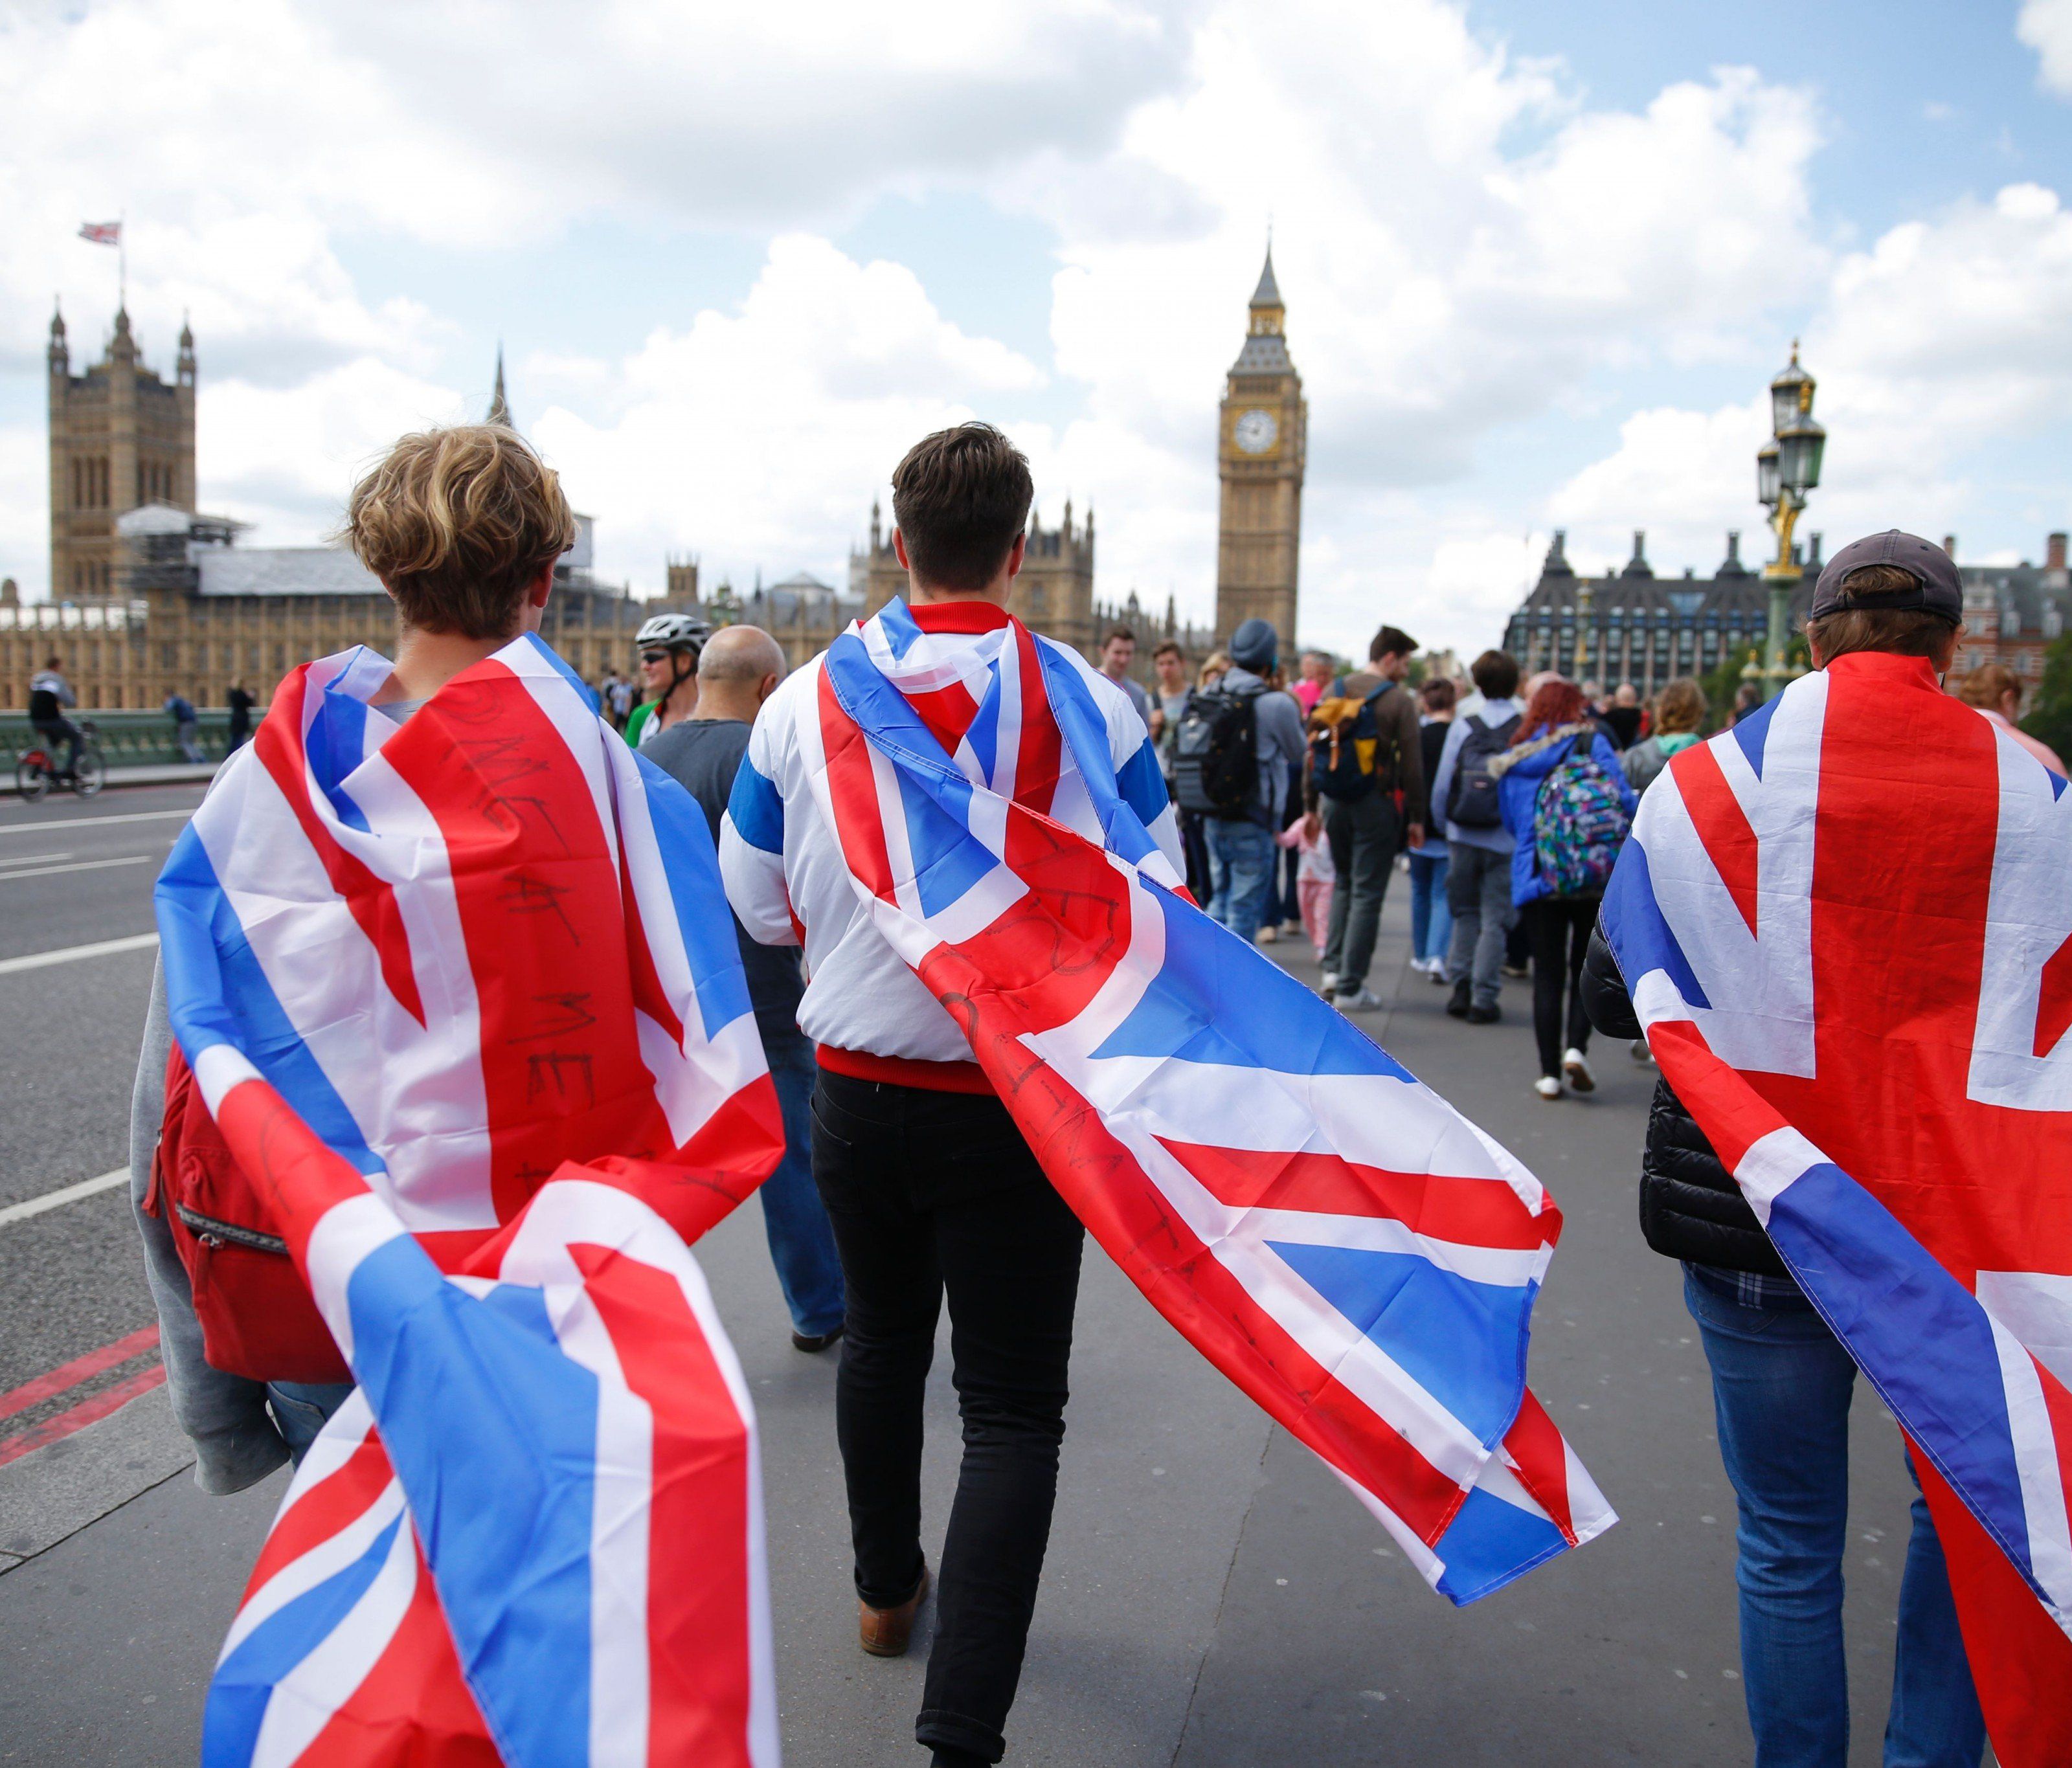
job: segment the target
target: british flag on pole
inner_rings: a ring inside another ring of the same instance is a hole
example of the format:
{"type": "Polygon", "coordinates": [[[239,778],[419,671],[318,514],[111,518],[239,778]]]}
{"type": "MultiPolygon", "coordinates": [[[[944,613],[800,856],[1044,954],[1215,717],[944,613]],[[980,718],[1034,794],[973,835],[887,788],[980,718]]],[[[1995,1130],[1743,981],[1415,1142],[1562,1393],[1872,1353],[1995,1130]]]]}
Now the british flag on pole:
{"type": "Polygon", "coordinates": [[[1433,1587],[1465,1603],[1609,1527],[1614,1515],[1524,1380],[1531,1310],[1560,1231],[1560,1213],[1533,1175],[1266,956],[1215,925],[1188,899],[1159,837],[1173,812],[1133,808],[1164,802],[1149,741],[1118,767],[1092,673],[1076,654],[1006,619],[979,631],[927,631],[896,600],[783,685],[763,717],[786,736],[784,794],[755,765],[779,766],[753,741],[722,838],[727,878],[758,901],[781,886],[785,814],[819,814],[835,831],[857,897],[890,944],[954,1016],[1059,1193],[1157,1310],[1260,1405],[1323,1458],[1390,1531],[1433,1587]]]}
{"type": "Polygon", "coordinates": [[[2072,1536],[2066,1524],[2072,1453],[2072,803],[2065,783],[1975,712],[1943,694],[1922,659],[1854,653],[1799,680],[1755,716],[1678,756],[1647,795],[1606,898],[1603,922],[1663,1071],[1736,1178],[1789,1268],[1909,1433],[1947,1556],[1974,1675],[2000,1760],[2017,1768],[2072,1760],[2072,1536]]]}
{"type": "Polygon", "coordinates": [[[220,1656],[207,1708],[203,1758],[212,1768],[707,1764],[776,1768],[777,1741],[754,1416],[746,1388],[687,1244],[752,1190],[779,1157],[782,1131],[703,817],[689,796],[601,724],[579,680],[535,636],[463,670],[402,723],[372,704],[391,666],[364,649],[304,666],[282,682],[255,742],[228,762],[166,864],[157,897],[171,1024],[214,1117],[302,1273],[359,1388],[320,1436],[289,1490],[220,1656]]]}

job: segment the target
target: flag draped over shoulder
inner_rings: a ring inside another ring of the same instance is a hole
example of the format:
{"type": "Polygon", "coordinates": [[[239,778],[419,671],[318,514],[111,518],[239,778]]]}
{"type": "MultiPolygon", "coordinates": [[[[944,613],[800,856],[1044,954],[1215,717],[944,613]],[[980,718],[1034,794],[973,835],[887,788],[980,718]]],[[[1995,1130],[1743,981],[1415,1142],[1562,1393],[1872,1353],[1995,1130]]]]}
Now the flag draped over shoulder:
{"type": "Polygon", "coordinates": [[[1560,1215],[1536,1178],[1308,989],[1198,911],[1118,785],[1100,713],[1072,660],[1015,623],[982,635],[928,634],[897,602],[840,638],[818,664],[817,715],[800,725],[808,774],[874,923],[952,1014],[1060,1194],[1149,1300],[1199,1350],[1343,1478],[1440,1591],[1469,1601],[1610,1525],[1614,1516],[1524,1384],[1530,1310],[1559,1232],[1560,1215]]]}
{"type": "Polygon", "coordinates": [[[2072,1536],[2067,1533],[2068,1470],[2072,1470],[2072,801],[2065,783],[1975,712],[1943,694],[1922,660],[1855,653],[1800,680],[1733,730],[1679,754],[1647,793],[1606,897],[1603,923],[1663,1074],[1734,1176],[1787,1266],[1907,1432],[1949,1563],[1968,1653],[1999,1760],[2016,1768],[2072,1760],[2072,1536]]]}
{"type": "Polygon", "coordinates": [[[607,731],[566,666],[530,635],[456,676],[401,726],[368,705],[390,666],[364,649],[306,665],[284,680],[253,743],[228,762],[166,865],[157,901],[173,1030],[238,1164],[266,1201],[359,1384],[298,1470],[220,1657],[206,1712],[206,1764],[704,1764],[773,1766],[778,1761],[754,1414],[739,1371],[686,1244],[750,1192],[779,1157],[783,1137],[703,816],[687,795],[607,731]]]}

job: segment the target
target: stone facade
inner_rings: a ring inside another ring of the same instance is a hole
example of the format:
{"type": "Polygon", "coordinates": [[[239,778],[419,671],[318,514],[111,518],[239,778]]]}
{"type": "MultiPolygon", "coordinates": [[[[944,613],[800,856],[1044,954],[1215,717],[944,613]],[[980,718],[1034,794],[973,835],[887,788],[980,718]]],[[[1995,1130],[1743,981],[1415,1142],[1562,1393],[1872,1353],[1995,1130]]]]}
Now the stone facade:
{"type": "Polygon", "coordinates": [[[1276,627],[1283,660],[1296,656],[1301,493],[1306,460],[1306,403],[1285,339],[1285,311],[1268,252],[1262,275],[1250,302],[1248,337],[1228,375],[1220,409],[1219,463],[1221,486],[1215,629],[1221,643],[1247,618],[1264,617],[1276,627]]]}
{"type": "Polygon", "coordinates": [[[122,561],[116,524],[122,514],[151,503],[190,512],[195,508],[195,362],[191,332],[182,327],[173,384],[144,365],[125,308],[118,310],[101,361],[72,376],[67,333],[61,312],[53,316],[47,352],[51,600],[84,602],[117,595],[122,561]]]}
{"type": "MultiPolygon", "coordinates": [[[[2045,562],[2040,567],[2027,561],[2012,565],[1963,565],[1959,567],[1964,591],[1965,637],[1959,648],[1953,676],[1995,661],[2005,664],[2022,678],[2030,695],[2041,680],[2048,644],[2064,633],[2072,610],[2072,571],[2068,571],[2066,533],[2059,531],[2046,537],[2045,562]]],[[[1955,553],[1955,537],[1947,537],[1944,545],[1955,553]]]]}
{"type": "MultiPolygon", "coordinates": [[[[1509,622],[1503,645],[1528,672],[1550,668],[1575,678],[1633,683],[1645,697],[1677,676],[1704,675],[1729,660],[1745,662],[1751,648],[1760,652],[1766,642],[1768,588],[1760,572],[1741,562],[1739,532],[1727,534],[1725,557],[1710,577],[1700,579],[1688,567],[1680,577],[1658,578],[1645,554],[1645,531],[1635,532],[1633,554],[1622,568],[1597,576],[1576,571],[1565,554],[1565,532],[1556,531],[1537,583],[1509,622]]],[[[1802,624],[1820,563],[1821,536],[1814,533],[1793,603],[1794,629],[1802,624]]]]}
{"type": "MultiPolygon", "coordinates": [[[[155,709],[175,690],[202,706],[222,705],[230,685],[240,681],[263,702],[290,668],[360,644],[393,651],[395,611],[384,591],[348,552],[337,547],[252,548],[239,544],[242,524],[194,512],[194,340],[183,329],[174,387],[142,366],[125,315],[119,313],[106,359],[80,377],[70,376],[63,320],[54,319],[50,346],[52,597],[38,604],[0,594],[0,710],[26,705],[28,677],[55,654],[87,709],[155,709]]],[[[594,577],[592,519],[579,516],[578,542],[557,565],[557,589],[543,615],[541,635],[588,680],[635,665],[634,634],[654,612],[697,602],[696,561],[672,562],[669,597],[643,601],[594,577]]],[[[508,419],[500,356],[491,416],[508,419]]]]}

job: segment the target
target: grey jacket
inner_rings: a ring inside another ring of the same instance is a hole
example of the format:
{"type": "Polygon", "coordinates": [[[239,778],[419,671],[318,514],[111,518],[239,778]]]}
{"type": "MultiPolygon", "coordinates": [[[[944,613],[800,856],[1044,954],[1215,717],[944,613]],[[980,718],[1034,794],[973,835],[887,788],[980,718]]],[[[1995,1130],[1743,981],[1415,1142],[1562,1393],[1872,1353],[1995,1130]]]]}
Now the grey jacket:
{"type": "Polygon", "coordinates": [[[194,1306],[189,1281],[166,1219],[143,1211],[163,1115],[165,1071],[172,1042],[162,964],[155,971],[133,1097],[130,1145],[130,1198],[142,1242],[146,1274],[159,1319],[162,1353],[175,1416],[196,1449],[195,1482],[205,1493],[225,1496],[254,1484],[289,1459],[289,1450],[267,1409],[265,1384],[215,1370],[204,1358],[202,1331],[194,1306]]]}
{"type": "Polygon", "coordinates": [[[1225,674],[1220,685],[1223,689],[1237,695],[1256,694],[1256,727],[1260,797],[1255,818],[1272,831],[1280,829],[1287,792],[1306,751],[1299,707],[1290,694],[1268,689],[1263,677],[1234,664],[1225,674]]]}

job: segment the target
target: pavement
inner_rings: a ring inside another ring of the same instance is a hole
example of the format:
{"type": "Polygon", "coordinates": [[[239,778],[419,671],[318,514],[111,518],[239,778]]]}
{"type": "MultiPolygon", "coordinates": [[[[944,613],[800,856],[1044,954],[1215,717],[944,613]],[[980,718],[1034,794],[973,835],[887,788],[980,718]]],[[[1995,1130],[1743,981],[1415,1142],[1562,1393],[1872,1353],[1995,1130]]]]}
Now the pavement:
{"type": "MultiPolygon", "coordinates": [[[[219,764],[212,762],[202,763],[142,764],[109,768],[105,783],[105,788],[127,787],[209,780],[219,764]]],[[[0,796],[17,796],[17,788],[11,771],[0,777],[0,796]]],[[[60,802],[67,794],[56,794],[60,802]]]]}
{"type": "MultiPolygon", "coordinates": [[[[1360,1022],[1395,1055],[1535,1168],[1563,1206],[1568,1226],[1536,1313],[1533,1384],[1624,1519],[1606,1536],[1466,1610],[1432,1593],[1339,1482],[1211,1371],[1089,1245],[1057,1515],[1006,1760],[1074,1768],[1248,1768],[1412,1762],[1547,1768],[1586,1764],[1737,1765],[1749,1759],[1733,1618],[1733,1500],[1717,1462],[1707,1375],[1675,1266],[1643,1246],[1635,1223],[1635,1171],[1653,1075],[1617,1045],[1597,1052],[1598,1092],[1549,1104],[1536,1098],[1525,988],[1507,985],[1503,1024],[1472,1029],[1442,1015],[1445,992],[1407,970],[1407,885],[1396,881],[1371,985],[1390,1005],[1360,1022]]],[[[146,1348],[9,1416],[21,1385],[150,1326],[150,1311],[120,1189],[12,1223],[0,1216],[0,1763],[166,1765],[192,1762],[208,1672],[286,1478],[222,1500],[198,1492],[146,1348]],[[141,1381],[140,1396],[10,1460],[10,1444],[141,1381]]],[[[150,952],[121,952],[10,972],[7,958],[147,931],[150,865],[27,877],[23,853],[162,856],[178,817],[94,824],[92,817],[191,807],[186,788],[0,810],[1,1001],[18,1026],[15,1104],[0,1124],[0,1207],[117,1166],[150,952]]],[[[831,1405],[835,1357],[794,1352],[752,1205],[697,1249],[754,1392],[762,1431],[783,1734],[790,1768],[905,1768],[923,1759],[911,1741],[925,1651],[888,1663],[858,1653],[831,1405]]],[[[1878,1762],[1910,1490],[1891,1421],[1866,1389],[1854,1415],[1848,1621],[1856,1766],[1878,1762]]],[[[931,1385],[925,1525],[933,1549],[955,1479],[956,1425],[945,1342],[931,1385]]],[[[1283,943],[1272,954],[1312,980],[1306,951],[1283,943]]]]}

